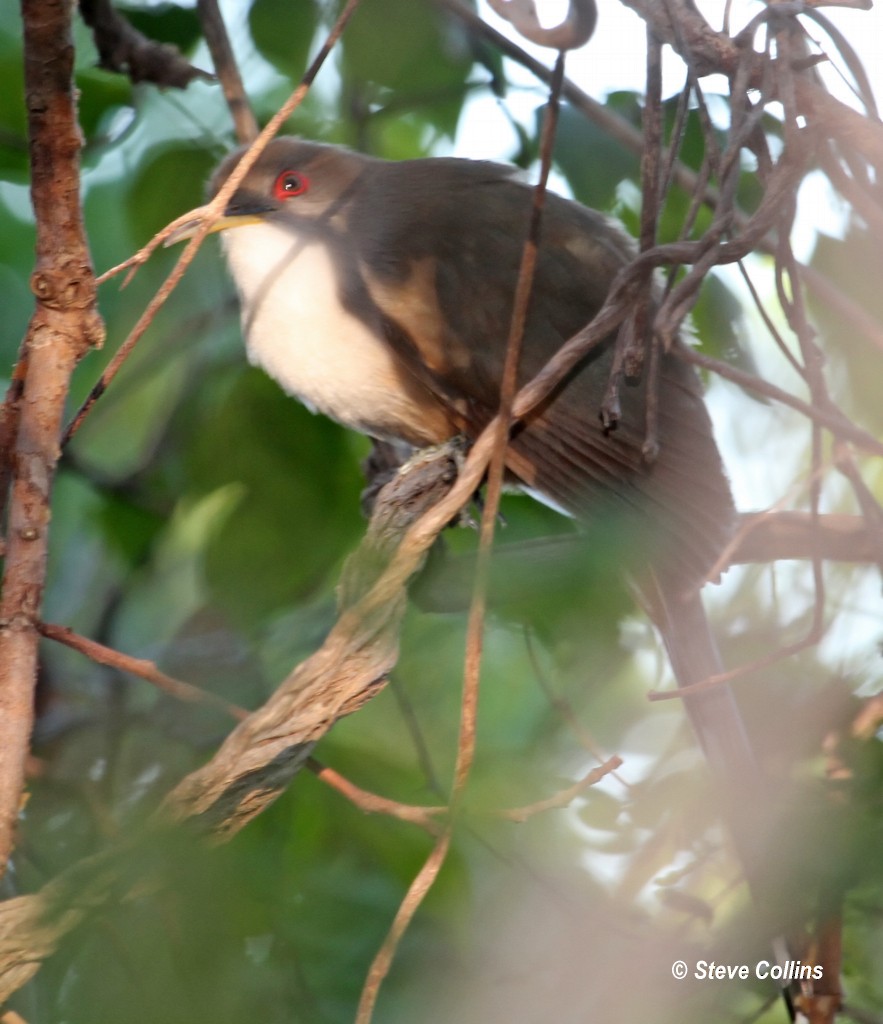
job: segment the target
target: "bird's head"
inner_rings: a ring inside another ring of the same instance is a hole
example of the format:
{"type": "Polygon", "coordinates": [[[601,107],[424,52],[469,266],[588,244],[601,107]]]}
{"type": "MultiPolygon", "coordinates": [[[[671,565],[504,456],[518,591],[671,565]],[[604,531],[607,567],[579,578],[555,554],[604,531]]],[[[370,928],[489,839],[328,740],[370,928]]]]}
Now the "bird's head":
{"type": "MultiPolygon", "coordinates": [[[[223,216],[214,222],[209,231],[218,232],[249,224],[269,222],[284,223],[301,230],[308,230],[311,224],[332,224],[335,214],[346,206],[347,198],[370,162],[367,158],[340,148],[305,141],[292,137],[278,137],[270,142],[247,173],[227,203],[223,216]]],[[[214,198],[244,156],[247,146],[228,154],[209,181],[208,199],[214,198]]],[[[166,241],[167,245],[193,236],[205,209],[200,208],[181,218],[179,224],[166,241]]]]}

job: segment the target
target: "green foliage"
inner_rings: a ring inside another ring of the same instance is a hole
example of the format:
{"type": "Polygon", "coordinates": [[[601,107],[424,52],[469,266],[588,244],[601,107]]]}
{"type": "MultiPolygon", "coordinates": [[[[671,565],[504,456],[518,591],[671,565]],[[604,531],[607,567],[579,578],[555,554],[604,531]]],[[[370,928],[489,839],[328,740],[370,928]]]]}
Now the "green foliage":
{"type": "MultiPolygon", "coordinates": [[[[843,240],[820,234],[812,260],[812,266],[830,279],[861,309],[868,310],[878,323],[883,316],[883,306],[881,302],[880,275],[883,269],[878,238],[854,221],[843,240]]],[[[883,429],[883,409],[878,401],[879,391],[876,375],[867,372],[867,343],[860,330],[844,330],[842,317],[826,303],[817,302],[812,308],[823,330],[827,350],[847,380],[849,389],[848,408],[855,410],[862,409],[871,419],[868,425],[878,433],[883,429]]]]}
{"type": "Polygon", "coordinates": [[[167,2],[154,3],[146,4],[124,3],[119,6],[120,12],[133,27],[149,39],[163,43],[173,45],[183,53],[188,54],[202,38],[201,28],[195,7],[186,7],[167,2]]]}
{"type": "MultiPolygon", "coordinates": [[[[560,130],[556,138],[554,154],[556,164],[565,176],[576,198],[587,205],[599,209],[613,208],[619,184],[626,179],[639,180],[639,158],[616,140],[573,108],[565,105],[560,112],[560,130]]],[[[608,99],[608,106],[628,122],[638,126],[641,121],[637,95],[630,93],[614,93],[608,99]]],[[[537,113],[538,120],[542,115],[541,108],[537,113]]]]}
{"type": "MultiPolygon", "coordinates": [[[[416,0],[405,5],[398,0],[375,0],[370,11],[358,11],[342,41],[343,69],[351,95],[358,108],[373,112],[382,110],[391,100],[395,100],[397,117],[403,109],[412,111],[425,129],[428,124],[448,135],[453,135],[465,96],[465,83],[472,65],[472,58],[465,41],[452,23],[443,21],[437,8],[428,0],[416,0]]],[[[403,157],[401,150],[393,155],[403,157]]]]}
{"type": "Polygon", "coordinates": [[[256,0],[249,6],[248,21],[252,41],[261,54],[284,74],[295,78],[303,73],[305,69],[311,41],[315,32],[317,23],[317,9],[313,0],[293,5],[283,0],[256,0]]]}
{"type": "Polygon", "coordinates": [[[26,181],[28,170],[26,112],[19,98],[24,96],[24,76],[21,51],[22,29],[17,7],[13,8],[8,7],[0,27],[0,96],[7,98],[7,102],[0,103],[0,180],[26,181]]]}
{"type": "Polygon", "coordinates": [[[79,119],[87,144],[104,144],[113,133],[115,124],[126,126],[135,115],[134,99],[132,85],[120,76],[97,68],[90,68],[77,72],[76,82],[82,98],[79,105],[79,119]]]}
{"type": "Polygon", "coordinates": [[[199,205],[203,200],[205,183],[215,163],[211,154],[191,146],[158,147],[157,151],[146,154],[132,182],[127,201],[127,212],[132,226],[151,235],[188,208],[199,205]],[[175,189],[169,189],[169,181],[175,181],[175,189]]]}
{"type": "MultiPolygon", "coordinates": [[[[563,1000],[560,1020],[727,1019],[754,1014],[762,996],[743,990],[666,989],[672,956],[726,949],[743,960],[746,913],[694,741],[677,702],[647,704],[647,687],[669,686],[657,645],[618,577],[619,558],[631,540],[608,528],[550,558],[524,554],[570,526],[545,507],[513,495],[505,499],[486,635],[476,764],[445,869],[408,933],[382,997],[377,1020],[390,1024],[455,1020],[550,1020],[549,1005],[516,999],[522,975],[563,1000]],[[517,826],[497,812],[545,800],[593,767],[589,744],[626,758],[621,778],[517,826]],[[634,1013],[615,1013],[597,992],[610,979],[626,989],[634,1013]]],[[[212,239],[66,451],[54,491],[50,575],[44,615],[249,709],[260,704],[293,666],[316,649],[333,623],[340,564],[363,534],[358,502],[366,443],[293,402],[243,358],[234,293],[212,239]]],[[[367,969],[432,841],[412,825],[364,813],[304,771],[282,798],[227,846],[213,848],[165,835],[130,852],[119,900],[92,910],[16,1004],[30,1024],[49,1022],[350,1022],[367,969]]],[[[180,701],[54,643],[44,647],[35,749],[44,771],[31,782],[12,885],[34,892],[71,864],[135,833],[179,778],[209,757],[233,724],[218,711],[180,701]]],[[[476,82],[505,98],[507,63],[424,0],[373,0],[364,3],[290,130],[401,159],[454,136],[476,82]]],[[[124,260],[167,222],[202,201],[205,178],[234,138],[219,87],[196,82],[181,94],[137,86],[97,68],[83,25],[78,26],[77,84],[84,137],[83,201],[92,254],[99,272],[124,260]]],[[[401,638],[401,657],[388,688],[324,739],[316,755],[361,786],[406,803],[442,804],[448,796],[455,757],[474,530],[449,529],[415,589],[401,638]]],[[[817,844],[811,867],[849,889],[846,978],[864,1005],[881,1007],[880,931],[867,907],[880,905],[878,752],[855,752],[854,810],[832,813],[826,834],[815,826],[816,792],[789,817],[789,853],[817,844]]],[[[11,366],[30,313],[34,226],[26,220],[26,149],[18,14],[7,4],[0,11],[0,338],[4,365],[11,366]]],[[[254,108],[265,121],[291,89],[332,12],[313,0],[255,0],[239,7],[235,43],[254,108]]],[[[554,158],[576,197],[635,226],[639,158],[565,105],[554,158]]],[[[770,760],[795,752],[779,734],[819,731],[804,703],[828,683],[829,668],[807,661],[758,675],[739,695],[770,760]]],[[[718,625],[731,664],[762,655],[798,625],[756,574],[729,578],[718,625]]],[[[124,290],[113,280],[100,288],[108,344],[85,359],[74,378],[70,413],[83,401],[178,255],[161,250],[124,290]]],[[[740,306],[723,277],[711,275],[693,315],[703,352],[752,367],[740,306]]],[[[873,239],[857,231],[819,246],[814,262],[876,311],[880,256],[873,239]]],[[[123,8],[141,32],[203,58],[194,8],[144,3],[123,8]]],[[[818,313],[857,404],[877,415],[878,378],[825,310],[818,313]]],[[[675,186],[667,193],[660,240],[676,239],[691,197],[675,186]]],[[[681,157],[695,170],[704,156],[697,114],[688,113],[681,157]]],[[[609,110],[639,128],[640,97],[624,91],[606,98],[609,110]]],[[[512,158],[529,167],[537,154],[538,126],[527,117],[512,158]]],[[[760,186],[746,169],[738,188],[747,209],[757,204],[760,186]]],[[[673,130],[675,101],[668,101],[665,130],[673,130]]]]}

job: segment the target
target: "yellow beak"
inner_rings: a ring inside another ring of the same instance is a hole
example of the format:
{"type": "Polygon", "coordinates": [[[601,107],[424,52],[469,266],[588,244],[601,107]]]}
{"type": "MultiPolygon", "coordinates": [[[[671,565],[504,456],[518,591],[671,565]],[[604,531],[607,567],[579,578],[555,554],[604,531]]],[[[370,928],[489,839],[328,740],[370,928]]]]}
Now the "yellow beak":
{"type": "MultiPolygon", "coordinates": [[[[163,241],[163,246],[168,247],[192,237],[203,222],[208,210],[208,206],[202,206],[194,209],[178,218],[169,225],[169,233],[163,241]]],[[[209,228],[208,233],[214,233],[245,225],[262,223],[262,218],[255,214],[238,214],[234,215],[224,215],[217,219],[209,228]]]]}

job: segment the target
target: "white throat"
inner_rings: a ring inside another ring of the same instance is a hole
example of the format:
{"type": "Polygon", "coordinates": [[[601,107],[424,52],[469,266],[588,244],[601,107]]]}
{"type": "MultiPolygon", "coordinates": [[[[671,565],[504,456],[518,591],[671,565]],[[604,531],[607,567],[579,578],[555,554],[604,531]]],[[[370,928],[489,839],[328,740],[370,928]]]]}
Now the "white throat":
{"type": "Polygon", "coordinates": [[[320,240],[299,238],[283,226],[267,222],[228,228],[222,237],[228,263],[240,295],[242,324],[249,360],[269,373],[284,389],[314,411],[320,411],[347,426],[376,437],[405,438],[401,425],[419,420],[419,409],[409,394],[414,388],[382,336],[380,324],[368,324],[347,311],[341,303],[339,279],[329,250],[320,240]]]}

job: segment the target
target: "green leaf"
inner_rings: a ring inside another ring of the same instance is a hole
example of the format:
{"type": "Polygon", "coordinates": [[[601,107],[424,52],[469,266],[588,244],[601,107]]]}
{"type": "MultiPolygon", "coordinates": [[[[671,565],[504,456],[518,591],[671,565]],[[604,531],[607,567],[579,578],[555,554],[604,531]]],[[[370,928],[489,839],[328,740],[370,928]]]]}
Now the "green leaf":
{"type": "Polygon", "coordinates": [[[716,358],[725,360],[748,372],[756,374],[757,368],[749,348],[742,344],[744,329],[741,304],[735,295],[717,274],[711,272],[704,280],[699,299],[692,312],[692,321],[701,344],[702,351],[716,358]]]}
{"type": "MultiPolygon", "coordinates": [[[[883,325],[883,294],[880,287],[883,264],[878,237],[854,221],[844,238],[840,239],[820,234],[811,261],[812,268],[823,275],[856,304],[860,313],[883,325]]],[[[809,295],[813,315],[817,318],[823,333],[822,339],[826,352],[846,376],[853,410],[858,409],[866,427],[876,432],[883,430],[883,407],[879,401],[880,389],[879,374],[868,370],[874,351],[864,333],[855,329],[844,329],[846,321],[842,313],[827,300],[822,301],[810,290],[809,295]]]]}
{"type": "Polygon", "coordinates": [[[297,79],[303,74],[318,21],[316,3],[312,0],[300,0],[296,3],[286,0],[256,0],[250,7],[248,18],[252,39],[259,52],[271,63],[290,78],[297,79]]]}
{"type": "Polygon", "coordinates": [[[240,375],[222,405],[202,420],[190,460],[190,478],[197,487],[212,489],[232,480],[243,488],[244,500],[210,544],[205,567],[215,600],[236,619],[258,623],[268,614],[309,593],[346,552],[362,528],[358,499],[361,477],[344,431],[323,417],[312,415],[258,370],[240,375]]]}
{"type": "Polygon", "coordinates": [[[0,200],[0,238],[2,242],[2,256],[0,264],[0,355],[3,376],[7,374],[16,360],[18,349],[34,306],[34,298],[27,285],[34,262],[35,227],[14,216],[4,203],[0,200]]]}
{"type": "Polygon", "coordinates": [[[445,133],[452,134],[456,127],[465,91],[465,82],[473,63],[467,40],[458,26],[442,16],[428,0],[374,0],[355,14],[342,40],[344,74],[351,87],[369,107],[381,107],[394,97],[396,109],[410,109],[445,133]]]}
{"type": "MultiPolygon", "coordinates": [[[[636,178],[639,173],[639,158],[575,108],[565,105],[560,112],[559,127],[554,150],[555,163],[567,179],[577,199],[586,205],[601,210],[610,210],[613,206],[619,184],[624,178],[636,178]]],[[[537,111],[537,132],[542,108],[537,111]]],[[[636,109],[636,98],[631,97],[636,109]]]]}
{"type": "Polygon", "coordinates": [[[186,7],[171,3],[152,3],[143,5],[117,4],[118,8],[122,16],[136,29],[149,39],[162,43],[174,45],[184,54],[192,49],[202,38],[201,24],[195,7],[186,7]]]}
{"type": "Polygon", "coordinates": [[[78,114],[81,127],[87,143],[94,142],[105,144],[113,139],[106,138],[114,118],[122,111],[130,111],[127,127],[135,115],[132,86],[125,76],[108,72],[98,68],[90,68],[76,72],[76,82],[79,93],[78,114]]]}
{"type": "Polygon", "coordinates": [[[27,120],[24,102],[24,79],[21,49],[21,25],[17,10],[14,15],[15,28],[0,27],[0,180],[28,182],[27,120]]]}
{"type": "Polygon", "coordinates": [[[199,205],[203,200],[205,183],[210,174],[215,162],[211,154],[192,145],[177,145],[158,149],[142,161],[130,189],[126,202],[126,210],[135,238],[148,238],[170,221],[191,207],[199,205]]]}

